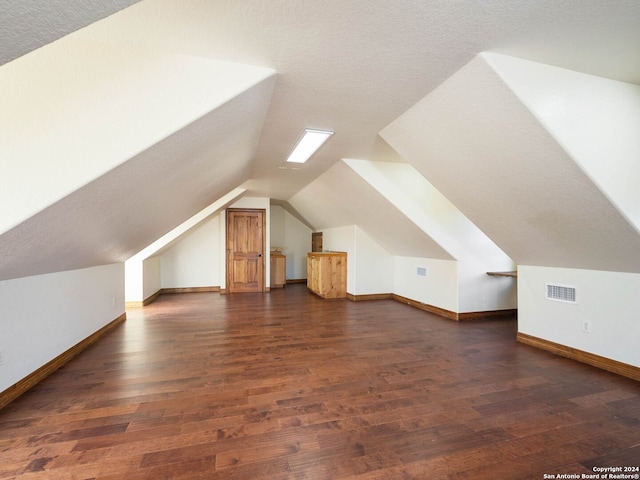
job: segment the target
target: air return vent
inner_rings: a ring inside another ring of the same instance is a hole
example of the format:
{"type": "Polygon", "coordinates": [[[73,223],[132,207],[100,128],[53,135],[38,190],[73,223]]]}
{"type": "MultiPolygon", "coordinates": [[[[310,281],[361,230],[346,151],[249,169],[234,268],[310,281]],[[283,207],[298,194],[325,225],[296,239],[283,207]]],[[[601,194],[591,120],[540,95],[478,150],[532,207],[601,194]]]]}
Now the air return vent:
{"type": "Polygon", "coordinates": [[[546,297],[547,299],[571,303],[576,303],[576,288],[572,286],[552,284],[546,283],[546,297]]]}

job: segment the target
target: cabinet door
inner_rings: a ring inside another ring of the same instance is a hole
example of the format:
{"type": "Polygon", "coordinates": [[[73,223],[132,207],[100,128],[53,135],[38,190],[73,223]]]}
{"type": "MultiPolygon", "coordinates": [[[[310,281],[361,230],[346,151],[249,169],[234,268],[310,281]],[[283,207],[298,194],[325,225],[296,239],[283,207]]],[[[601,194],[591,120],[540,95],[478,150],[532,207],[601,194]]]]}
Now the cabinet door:
{"type": "Polygon", "coordinates": [[[286,282],[285,278],[286,276],[286,256],[277,254],[275,255],[271,254],[270,268],[271,272],[270,277],[271,288],[279,288],[283,287],[286,282]]]}
{"type": "Polygon", "coordinates": [[[310,290],[315,291],[314,287],[313,276],[314,272],[313,263],[313,257],[310,255],[308,255],[307,260],[307,286],[310,290]]]}
{"type": "Polygon", "coordinates": [[[321,259],[320,276],[319,280],[320,282],[320,294],[326,298],[338,298],[340,295],[340,278],[341,258],[334,256],[328,256],[321,259]]]}
{"type": "Polygon", "coordinates": [[[322,232],[315,232],[313,233],[312,234],[312,252],[322,252],[323,250],[323,236],[322,232]]]}
{"type": "Polygon", "coordinates": [[[307,270],[307,285],[309,289],[319,294],[319,284],[318,280],[319,270],[319,260],[317,256],[313,255],[308,255],[307,270]]]}

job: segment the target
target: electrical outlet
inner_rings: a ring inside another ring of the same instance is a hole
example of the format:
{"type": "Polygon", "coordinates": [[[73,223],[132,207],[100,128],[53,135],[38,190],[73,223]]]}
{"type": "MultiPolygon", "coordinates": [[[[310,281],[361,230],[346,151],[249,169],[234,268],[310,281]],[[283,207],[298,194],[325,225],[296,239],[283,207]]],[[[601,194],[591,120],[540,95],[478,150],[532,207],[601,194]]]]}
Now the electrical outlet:
{"type": "Polygon", "coordinates": [[[112,297],[112,306],[115,307],[116,305],[116,297],[112,297]]]}
{"type": "Polygon", "coordinates": [[[0,366],[2,366],[4,361],[4,351],[0,351],[0,366]]]}
{"type": "Polygon", "coordinates": [[[426,277],[427,275],[427,269],[424,267],[417,267],[417,275],[420,276],[426,277]]]}
{"type": "Polygon", "coordinates": [[[592,325],[590,320],[583,320],[582,323],[582,332],[585,333],[591,333],[592,331],[592,325]]]}

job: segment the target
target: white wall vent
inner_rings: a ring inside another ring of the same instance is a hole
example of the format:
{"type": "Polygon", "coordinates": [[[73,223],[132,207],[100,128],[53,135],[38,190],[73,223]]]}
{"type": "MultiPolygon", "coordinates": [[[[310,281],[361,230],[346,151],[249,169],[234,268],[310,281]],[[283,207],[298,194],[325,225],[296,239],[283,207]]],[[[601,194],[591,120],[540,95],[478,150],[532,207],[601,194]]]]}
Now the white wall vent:
{"type": "Polygon", "coordinates": [[[554,284],[546,283],[546,299],[553,300],[571,303],[576,303],[576,288],[572,286],[554,284]]]}

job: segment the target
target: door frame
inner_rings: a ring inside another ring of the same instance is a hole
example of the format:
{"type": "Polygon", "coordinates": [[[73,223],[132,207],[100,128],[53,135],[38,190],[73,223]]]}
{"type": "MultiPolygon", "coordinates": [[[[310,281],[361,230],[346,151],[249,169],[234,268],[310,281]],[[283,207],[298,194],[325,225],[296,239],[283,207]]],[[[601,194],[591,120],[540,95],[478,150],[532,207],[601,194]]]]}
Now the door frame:
{"type": "Polygon", "coordinates": [[[230,213],[235,212],[258,212],[262,213],[262,276],[262,293],[268,291],[266,284],[266,259],[267,255],[265,251],[266,249],[266,209],[262,208],[227,208],[225,214],[225,245],[226,293],[233,293],[232,289],[233,269],[231,264],[230,245],[230,233],[230,223],[229,221],[230,213]]]}

